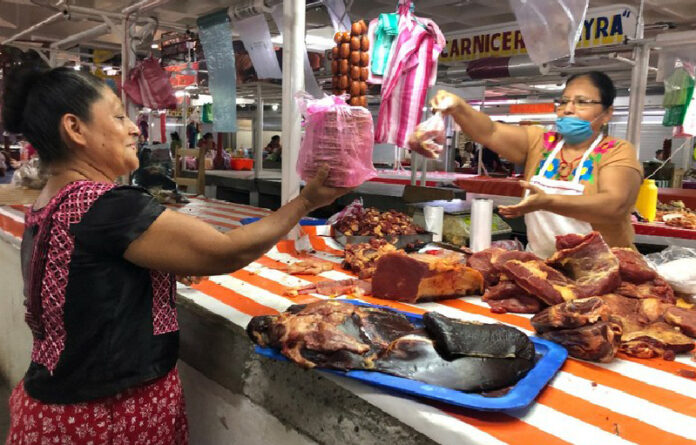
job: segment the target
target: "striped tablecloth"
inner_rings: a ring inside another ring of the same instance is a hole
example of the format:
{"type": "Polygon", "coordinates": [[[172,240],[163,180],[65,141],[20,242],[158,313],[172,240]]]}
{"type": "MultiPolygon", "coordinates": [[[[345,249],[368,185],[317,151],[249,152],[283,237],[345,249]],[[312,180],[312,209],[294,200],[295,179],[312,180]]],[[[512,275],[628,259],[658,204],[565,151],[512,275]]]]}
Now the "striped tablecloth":
{"type": "MultiPolygon", "coordinates": [[[[669,445],[696,443],[696,380],[678,375],[681,370],[696,371],[696,363],[687,355],[681,355],[674,361],[636,359],[621,355],[610,364],[601,364],[569,359],[557,375],[539,396],[536,403],[524,410],[490,413],[458,408],[385,393],[375,388],[342,378],[329,376],[364,399],[438,442],[445,444],[520,444],[529,445],[580,444],[603,445],[631,443],[669,445]]],[[[298,242],[282,241],[255,262],[232,274],[213,277],[191,288],[179,286],[180,294],[244,327],[254,315],[277,313],[292,304],[312,302],[325,297],[318,295],[307,295],[291,298],[283,295],[287,288],[329,279],[336,280],[352,277],[340,265],[340,246],[328,237],[320,236],[324,228],[304,228],[312,233],[305,241],[311,245],[313,256],[334,263],[334,269],[317,276],[291,276],[276,269],[279,265],[298,261],[303,256],[297,253],[298,242]]],[[[531,334],[530,315],[494,314],[480,298],[470,297],[433,303],[411,305],[364,297],[363,301],[418,313],[435,309],[445,315],[473,321],[506,323],[531,334]]],[[[194,199],[192,203],[178,210],[189,212],[220,227],[236,227],[241,217],[267,214],[265,210],[204,199],[194,199]]],[[[0,208],[0,226],[11,233],[21,235],[21,211],[14,209],[0,208]]]]}

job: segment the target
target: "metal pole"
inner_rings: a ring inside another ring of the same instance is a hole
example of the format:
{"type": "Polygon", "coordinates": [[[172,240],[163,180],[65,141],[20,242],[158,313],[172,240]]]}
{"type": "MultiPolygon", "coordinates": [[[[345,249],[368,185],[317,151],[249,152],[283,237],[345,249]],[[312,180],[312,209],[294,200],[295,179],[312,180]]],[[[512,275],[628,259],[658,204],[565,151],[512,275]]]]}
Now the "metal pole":
{"type": "Polygon", "coordinates": [[[636,153],[640,153],[640,136],[645,100],[649,69],[650,47],[646,45],[635,48],[634,52],[636,59],[636,63],[632,70],[630,93],[629,112],[627,126],[627,140],[631,142],[636,148],[636,153]]]}
{"type": "Polygon", "coordinates": [[[104,23],[92,28],[68,37],[62,40],[57,41],[50,44],[50,48],[58,48],[61,46],[66,46],[72,43],[78,42],[84,39],[88,39],[109,33],[110,29],[109,24],[104,23]]]}
{"type": "Polygon", "coordinates": [[[419,158],[419,155],[412,151],[411,152],[410,170],[411,176],[411,185],[417,185],[417,162],[419,158]]]}
{"type": "Polygon", "coordinates": [[[264,102],[262,96],[262,88],[260,84],[257,84],[256,101],[257,108],[256,113],[254,147],[254,166],[255,178],[258,179],[263,169],[263,132],[264,110],[264,102]]]}
{"type": "Polygon", "coordinates": [[[6,39],[2,43],[2,45],[6,45],[38,29],[43,26],[54,22],[61,18],[65,17],[63,13],[60,12],[50,16],[42,21],[37,23],[22,31],[21,31],[6,39]]]}
{"type": "Polygon", "coordinates": [[[425,157],[423,157],[422,167],[421,176],[421,181],[420,185],[424,187],[425,185],[426,187],[426,179],[427,175],[428,159],[425,157]]]}
{"type": "Polygon", "coordinates": [[[283,147],[282,166],[281,204],[286,204],[300,193],[300,179],[295,170],[301,137],[300,115],[295,98],[295,94],[304,89],[304,54],[305,16],[305,0],[284,0],[283,5],[284,24],[283,37],[284,43],[282,94],[282,143],[283,147]]]}

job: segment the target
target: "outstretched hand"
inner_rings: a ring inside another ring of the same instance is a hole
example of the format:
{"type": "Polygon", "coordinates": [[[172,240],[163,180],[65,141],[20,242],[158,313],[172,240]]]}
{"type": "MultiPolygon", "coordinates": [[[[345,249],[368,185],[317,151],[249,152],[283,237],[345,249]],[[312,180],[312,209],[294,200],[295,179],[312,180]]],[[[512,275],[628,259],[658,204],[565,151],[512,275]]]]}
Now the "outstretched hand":
{"type": "Polygon", "coordinates": [[[520,181],[521,187],[530,192],[519,204],[508,206],[499,206],[498,209],[500,215],[506,218],[517,218],[523,216],[528,213],[540,210],[544,210],[548,203],[548,195],[538,187],[526,181],[520,181]]]}

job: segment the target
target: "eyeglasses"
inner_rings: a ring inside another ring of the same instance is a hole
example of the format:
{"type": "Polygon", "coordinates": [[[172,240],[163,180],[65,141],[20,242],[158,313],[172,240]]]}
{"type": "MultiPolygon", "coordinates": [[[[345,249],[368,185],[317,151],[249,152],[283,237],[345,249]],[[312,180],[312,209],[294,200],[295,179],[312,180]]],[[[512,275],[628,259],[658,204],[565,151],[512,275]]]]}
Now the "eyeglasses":
{"type": "Polygon", "coordinates": [[[573,104],[575,108],[580,109],[585,109],[589,108],[594,105],[601,104],[603,103],[598,100],[594,100],[579,98],[568,99],[566,98],[562,98],[554,101],[556,107],[560,109],[564,109],[569,103],[573,104]]]}

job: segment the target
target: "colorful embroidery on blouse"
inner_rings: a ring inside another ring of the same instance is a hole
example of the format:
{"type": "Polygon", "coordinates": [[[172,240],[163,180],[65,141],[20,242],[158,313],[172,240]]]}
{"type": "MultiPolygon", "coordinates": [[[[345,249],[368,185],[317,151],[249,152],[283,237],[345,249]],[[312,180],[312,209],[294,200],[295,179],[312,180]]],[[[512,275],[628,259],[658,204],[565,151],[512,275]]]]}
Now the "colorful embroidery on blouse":
{"type": "Polygon", "coordinates": [[[547,179],[572,181],[576,174],[580,174],[580,181],[592,184],[595,182],[595,173],[603,155],[613,148],[617,145],[617,140],[611,140],[600,143],[580,166],[576,166],[567,178],[561,178],[559,173],[560,159],[554,158],[546,167],[545,171],[541,171],[548,157],[555,148],[560,139],[556,133],[552,132],[548,132],[543,135],[543,147],[546,149],[536,170],[535,175],[542,175],[547,179]]]}

